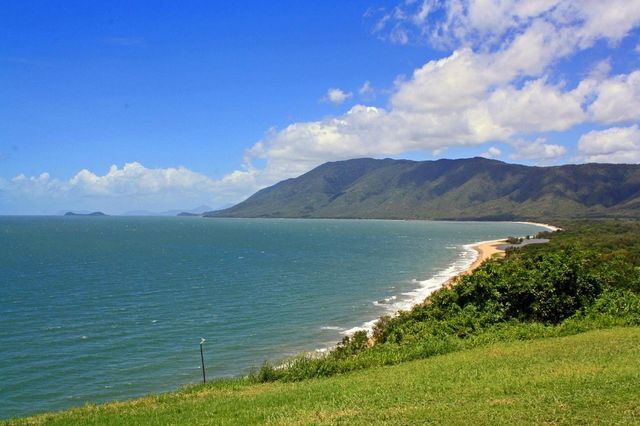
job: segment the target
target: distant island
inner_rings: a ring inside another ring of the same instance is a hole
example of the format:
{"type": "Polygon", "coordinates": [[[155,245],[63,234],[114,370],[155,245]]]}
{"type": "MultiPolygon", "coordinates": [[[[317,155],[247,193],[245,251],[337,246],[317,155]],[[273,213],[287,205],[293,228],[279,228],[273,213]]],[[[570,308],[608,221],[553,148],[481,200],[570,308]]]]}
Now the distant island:
{"type": "Polygon", "coordinates": [[[204,213],[205,217],[346,218],[465,220],[550,220],[572,218],[598,218],[602,217],[635,218],[640,217],[640,164],[587,164],[546,167],[527,166],[476,157],[466,159],[423,161],[366,158],[326,163],[294,179],[288,179],[259,191],[244,201],[230,208],[204,213]]]}
{"type": "Polygon", "coordinates": [[[184,217],[192,217],[201,216],[201,214],[194,213],[188,212],[180,212],[182,213],[178,213],[177,216],[184,217]]]}
{"type": "Polygon", "coordinates": [[[76,213],[69,211],[64,214],[64,216],[108,216],[108,215],[104,213],[99,211],[88,213],[76,213]]]}

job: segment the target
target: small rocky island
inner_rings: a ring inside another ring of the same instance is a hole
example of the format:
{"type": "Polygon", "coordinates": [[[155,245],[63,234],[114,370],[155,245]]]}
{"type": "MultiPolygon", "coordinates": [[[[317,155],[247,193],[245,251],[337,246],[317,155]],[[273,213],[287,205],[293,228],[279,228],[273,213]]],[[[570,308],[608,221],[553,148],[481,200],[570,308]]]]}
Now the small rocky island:
{"type": "Polygon", "coordinates": [[[64,214],[64,216],[108,216],[108,215],[104,213],[99,211],[88,213],[77,213],[69,211],[64,214]]]}

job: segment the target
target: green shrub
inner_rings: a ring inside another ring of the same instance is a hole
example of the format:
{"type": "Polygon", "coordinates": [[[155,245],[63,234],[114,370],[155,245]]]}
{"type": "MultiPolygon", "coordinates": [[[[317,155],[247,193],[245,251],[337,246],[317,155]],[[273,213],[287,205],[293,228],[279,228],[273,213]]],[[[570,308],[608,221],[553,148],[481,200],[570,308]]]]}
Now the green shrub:
{"type": "Polygon", "coordinates": [[[337,346],[331,353],[332,356],[336,358],[344,358],[356,355],[364,350],[368,347],[368,336],[366,331],[362,330],[356,332],[351,336],[345,336],[342,340],[337,346]]]}
{"type": "Polygon", "coordinates": [[[370,348],[367,334],[361,331],[345,338],[328,354],[318,357],[301,356],[276,369],[267,363],[249,377],[252,381],[297,380],[313,377],[323,377],[372,366],[388,365],[499,341],[517,340],[566,335],[593,329],[625,325],[640,325],[640,222],[600,223],[585,222],[566,225],[566,231],[543,235],[551,239],[550,244],[530,246],[508,253],[505,259],[487,261],[472,274],[461,277],[454,286],[436,291],[426,302],[393,317],[383,316],[375,325],[371,336],[376,344],[370,348]]]}

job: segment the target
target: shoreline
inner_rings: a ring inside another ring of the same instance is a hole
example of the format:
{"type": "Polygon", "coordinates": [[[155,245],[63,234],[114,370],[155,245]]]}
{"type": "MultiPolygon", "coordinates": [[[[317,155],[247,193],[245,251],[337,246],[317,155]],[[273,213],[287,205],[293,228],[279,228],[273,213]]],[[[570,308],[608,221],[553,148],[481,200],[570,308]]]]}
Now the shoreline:
{"type": "MultiPolygon", "coordinates": [[[[485,261],[494,257],[498,257],[502,258],[506,255],[506,251],[497,247],[501,245],[508,244],[506,238],[502,239],[490,240],[473,243],[463,246],[466,249],[471,249],[476,252],[476,256],[472,263],[465,269],[449,277],[439,288],[448,288],[454,285],[460,277],[471,274],[476,269],[482,265],[485,261]]],[[[532,225],[543,227],[550,232],[562,231],[562,228],[552,225],[544,223],[525,221],[514,221],[513,223],[532,225]]],[[[427,301],[431,294],[429,294],[425,299],[418,303],[414,304],[411,308],[427,301]]]]}
{"type": "MultiPolygon", "coordinates": [[[[494,255],[501,257],[506,256],[506,251],[497,247],[506,243],[506,239],[498,239],[485,241],[464,245],[463,248],[475,251],[476,255],[473,261],[465,269],[450,276],[441,284],[431,291],[421,300],[411,305],[409,310],[419,305],[428,303],[431,295],[442,289],[450,288],[456,284],[461,277],[470,274],[487,260],[494,257],[494,255]]],[[[365,327],[358,328],[367,332],[368,341],[367,343],[369,347],[374,346],[376,342],[371,332],[375,324],[382,316],[375,320],[365,323],[365,327]]],[[[352,329],[345,335],[352,336],[356,330],[352,329]]],[[[402,310],[393,313],[392,316],[398,315],[402,310]]],[[[329,351],[334,348],[328,348],[329,351]]]]}
{"type": "MultiPolygon", "coordinates": [[[[505,256],[506,251],[497,247],[507,243],[506,239],[499,239],[497,240],[490,240],[467,245],[466,247],[474,250],[477,254],[473,262],[464,270],[450,277],[440,288],[449,288],[454,285],[458,281],[460,277],[471,274],[476,269],[482,265],[485,261],[494,257],[495,256],[501,258],[505,256]]],[[[428,300],[428,296],[422,303],[424,303],[428,300]]]]}
{"type": "MultiPolygon", "coordinates": [[[[426,303],[431,295],[441,289],[445,288],[449,288],[456,284],[460,277],[470,274],[483,264],[487,260],[497,256],[501,258],[506,255],[506,251],[497,246],[508,244],[506,238],[483,241],[463,245],[464,250],[471,250],[475,252],[475,257],[467,267],[450,275],[438,284],[425,288],[413,290],[419,293],[422,290],[427,290],[427,294],[423,295],[420,299],[414,299],[412,305],[407,305],[406,309],[402,308],[390,313],[392,317],[398,315],[400,311],[410,310],[419,305],[426,303]]],[[[351,328],[341,333],[346,336],[351,336],[358,331],[365,331],[369,337],[369,345],[375,344],[370,336],[374,326],[382,317],[382,316],[365,323],[361,326],[351,328]]],[[[550,232],[562,231],[562,228],[552,225],[543,223],[523,221],[514,221],[513,223],[525,224],[539,226],[544,228],[550,232]]],[[[333,347],[320,349],[321,352],[330,351],[333,347]]],[[[426,281],[435,279],[437,276],[429,278],[426,281]]]]}
{"type": "Polygon", "coordinates": [[[559,227],[552,225],[544,223],[533,222],[527,221],[516,221],[512,223],[516,223],[525,224],[540,226],[546,228],[551,232],[553,232],[562,231],[563,229],[559,227]]]}

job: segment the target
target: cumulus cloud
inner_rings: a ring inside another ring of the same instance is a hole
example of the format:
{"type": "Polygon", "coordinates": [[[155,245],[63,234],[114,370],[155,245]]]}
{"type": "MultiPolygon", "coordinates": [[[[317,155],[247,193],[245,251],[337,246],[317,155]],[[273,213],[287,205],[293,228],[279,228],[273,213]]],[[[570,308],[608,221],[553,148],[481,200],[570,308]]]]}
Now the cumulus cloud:
{"type": "Polygon", "coordinates": [[[498,148],[494,146],[491,146],[488,150],[479,155],[482,157],[489,158],[494,158],[499,157],[502,153],[502,151],[498,148]]]}
{"type": "Polygon", "coordinates": [[[592,162],[627,163],[636,163],[640,162],[640,130],[637,124],[629,127],[615,127],[599,131],[591,131],[582,136],[578,143],[578,148],[580,153],[585,161],[592,162]]]}
{"type": "MultiPolygon", "coordinates": [[[[354,105],[345,114],[314,121],[298,122],[270,132],[246,151],[243,166],[217,181],[182,168],[150,170],[134,163],[100,176],[85,170],[67,182],[52,181],[49,177],[20,178],[20,182],[4,181],[3,188],[24,184],[65,193],[78,190],[84,195],[124,193],[160,194],[164,191],[189,194],[192,190],[231,201],[237,201],[257,190],[283,179],[299,175],[324,162],[366,156],[399,156],[407,152],[441,152],[447,148],[506,143],[515,148],[510,159],[552,163],[568,153],[566,147],[548,142],[543,132],[561,132],[583,123],[616,124],[640,120],[640,70],[633,70],[627,74],[610,76],[611,67],[606,58],[601,58],[583,80],[572,85],[553,78],[553,64],[601,41],[613,46],[640,24],[640,2],[624,0],[585,0],[578,2],[567,0],[450,0],[405,1],[390,10],[375,10],[368,15],[376,15],[374,31],[378,36],[400,43],[425,41],[433,45],[453,47],[451,51],[416,68],[409,77],[396,79],[387,103],[382,106],[354,105]]],[[[638,126],[631,126],[626,137],[620,129],[584,134],[578,147],[582,157],[590,161],[611,161],[626,155],[627,161],[638,161],[633,135],[638,126]],[[624,139],[626,148],[609,151],[598,150],[597,145],[612,146],[611,138],[624,139]]],[[[353,93],[332,87],[322,100],[340,105],[353,97],[353,93]]],[[[373,89],[366,81],[357,93],[364,98],[373,89]]],[[[495,157],[503,153],[493,145],[485,154],[495,157]]]]}
{"type": "Polygon", "coordinates": [[[114,196],[135,194],[144,196],[152,194],[165,193],[169,191],[209,191],[213,182],[207,176],[196,173],[184,167],[175,168],[153,169],[146,168],[139,162],[125,163],[124,168],[120,169],[113,164],[105,175],[100,176],[86,169],[81,170],[64,185],[67,190],[79,191],[86,195],[97,194],[114,196]]]}
{"type": "Polygon", "coordinates": [[[610,59],[608,58],[603,60],[602,60],[595,65],[590,72],[589,77],[594,80],[600,81],[608,77],[610,73],[612,68],[610,59]]]}
{"type": "Polygon", "coordinates": [[[323,101],[332,103],[337,105],[341,104],[353,96],[353,93],[344,91],[338,88],[329,88],[326,94],[322,99],[323,101]]]}
{"type": "Polygon", "coordinates": [[[567,153],[567,149],[563,146],[555,144],[548,144],[544,138],[539,138],[533,141],[519,140],[510,142],[515,149],[515,152],[509,156],[510,159],[517,160],[537,160],[541,163],[551,163],[567,153]]]}
{"type": "Polygon", "coordinates": [[[588,92],[587,84],[580,85],[575,90],[563,91],[561,87],[549,85],[542,79],[528,81],[522,88],[518,89],[511,85],[497,89],[488,97],[487,106],[491,115],[496,122],[508,129],[509,133],[534,131],[561,131],[566,130],[586,119],[586,113],[582,110],[582,105],[588,92]]]}
{"type": "Polygon", "coordinates": [[[239,195],[228,192],[233,188],[222,188],[221,183],[206,176],[183,167],[173,168],[147,168],[136,162],[125,164],[121,169],[114,165],[103,176],[86,169],[80,171],[68,180],[55,179],[45,172],[37,176],[17,175],[11,179],[0,181],[0,189],[3,193],[3,200],[8,203],[17,200],[22,204],[27,205],[31,203],[46,204],[48,209],[40,213],[49,213],[56,210],[81,209],[100,209],[114,213],[120,213],[129,210],[147,209],[156,211],[166,209],[183,208],[188,209],[200,204],[216,205],[222,202],[222,195],[239,195]]]}
{"type": "Polygon", "coordinates": [[[596,89],[597,99],[589,106],[589,112],[594,121],[602,123],[616,123],[640,120],[640,71],[635,71],[627,75],[618,75],[601,82],[596,89]]]}
{"type": "Polygon", "coordinates": [[[625,1],[613,0],[604,9],[599,1],[586,0],[578,5],[570,1],[443,1],[404,2],[386,13],[377,21],[375,31],[379,34],[395,28],[395,36],[401,43],[417,29],[431,41],[448,39],[458,46],[451,54],[429,61],[415,70],[410,77],[397,80],[386,107],[356,105],[343,115],[316,121],[294,123],[280,130],[271,132],[247,152],[246,169],[233,173],[234,179],[248,181],[257,188],[283,178],[292,177],[326,161],[365,156],[391,156],[411,151],[441,152],[450,147],[476,146],[485,143],[506,142],[515,147],[512,159],[551,162],[568,153],[566,147],[537,139],[540,133],[567,130],[578,124],[592,122],[617,122],[635,118],[640,108],[630,107],[640,102],[636,89],[636,72],[609,78],[610,66],[605,58],[597,63],[581,82],[571,87],[562,82],[550,83],[549,71],[556,62],[603,39],[614,44],[640,23],[640,6],[625,1]],[[264,168],[256,169],[251,166],[252,157],[267,161],[264,168]],[[523,142],[529,135],[533,135],[533,142],[523,142]]]}
{"type": "Polygon", "coordinates": [[[494,49],[502,44],[505,37],[511,38],[530,27],[533,22],[545,21],[557,28],[565,30],[564,38],[581,48],[590,47],[597,39],[604,38],[615,44],[640,22],[640,5],[637,1],[621,0],[582,0],[578,2],[571,0],[448,0],[421,0],[419,1],[406,1],[390,9],[384,8],[369,12],[368,17],[374,20],[372,31],[380,37],[389,41],[403,44],[410,43],[428,43],[434,47],[453,48],[462,45],[488,50],[494,49]]]}

